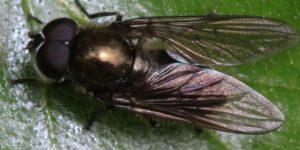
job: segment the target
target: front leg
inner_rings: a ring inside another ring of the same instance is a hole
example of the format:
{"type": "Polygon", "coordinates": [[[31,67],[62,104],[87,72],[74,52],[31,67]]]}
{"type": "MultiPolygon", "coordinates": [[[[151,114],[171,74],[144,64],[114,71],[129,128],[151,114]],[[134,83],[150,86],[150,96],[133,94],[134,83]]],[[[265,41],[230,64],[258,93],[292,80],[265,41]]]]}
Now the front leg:
{"type": "Polygon", "coordinates": [[[43,82],[41,80],[34,78],[22,78],[18,79],[14,79],[10,80],[10,82],[12,85],[23,84],[37,82],[43,82]]]}
{"type": "MultiPolygon", "coordinates": [[[[36,78],[20,78],[18,79],[14,79],[10,80],[10,83],[13,85],[21,84],[36,83],[46,84],[46,82],[40,79],[36,78]]],[[[63,85],[71,83],[71,81],[69,80],[65,80],[61,82],[55,82],[49,84],[51,85],[55,85],[53,86],[59,85],[63,85]]]]}

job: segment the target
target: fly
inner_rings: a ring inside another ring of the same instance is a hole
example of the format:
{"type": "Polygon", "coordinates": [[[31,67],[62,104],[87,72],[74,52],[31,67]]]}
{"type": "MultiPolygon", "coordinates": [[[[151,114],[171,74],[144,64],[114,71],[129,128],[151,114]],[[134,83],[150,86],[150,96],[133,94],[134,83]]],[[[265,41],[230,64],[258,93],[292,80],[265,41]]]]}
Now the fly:
{"type": "MultiPolygon", "coordinates": [[[[116,20],[109,25],[100,28],[96,23],[89,26],[81,26],[71,19],[67,18],[59,18],[47,23],[39,33],[30,33],[31,40],[27,47],[35,57],[36,65],[41,76],[57,84],[68,81],[79,84],[96,97],[116,107],[147,116],[160,118],[188,123],[200,127],[229,132],[249,134],[257,134],[270,132],[280,127],[284,121],[284,116],[280,110],[266,98],[240,81],[230,76],[209,68],[216,66],[229,66],[238,65],[255,61],[267,55],[275,53],[298,42],[299,36],[291,26],[279,20],[264,17],[248,16],[217,15],[213,14],[202,16],[141,17],[122,21],[122,15],[117,12],[104,12],[93,14],[89,14],[78,0],[75,0],[75,5],[90,19],[106,16],[116,16],[116,20]],[[164,43],[164,48],[157,48],[145,46],[150,39],[156,39],[164,43]]],[[[13,83],[19,83],[33,79],[16,79],[13,83]]],[[[38,22],[42,23],[38,18],[30,17],[38,22]]]]}

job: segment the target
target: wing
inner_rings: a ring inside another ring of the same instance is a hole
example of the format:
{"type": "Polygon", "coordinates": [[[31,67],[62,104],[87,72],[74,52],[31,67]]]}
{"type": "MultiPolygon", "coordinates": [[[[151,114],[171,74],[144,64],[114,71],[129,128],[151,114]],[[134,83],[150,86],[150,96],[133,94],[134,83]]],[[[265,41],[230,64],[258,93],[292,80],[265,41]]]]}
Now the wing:
{"type": "Polygon", "coordinates": [[[251,62],[257,60],[263,56],[269,54],[274,53],[282,49],[294,44],[299,41],[299,36],[293,28],[281,21],[269,18],[245,16],[193,16],[189,17],[159,17],[137,18],[120,22],[121,25],[129,27],[129,35],[136,37],[147,37],[151,38],[155,37],[163,40],[168,50],[169,55],[179,61],[187,63],[196,63],[211,66],[217,65],[226,66],[241,64],[251,62]]]}
{"type": "Polygon", "coordinates": [[[147,115],[189,123],[199,127],[209,128],[222,131],[249,134],[256,134],[269,132],[278,128],[283,124],[284,117],[279,109],[267,99],[241,82],[234,78],[219,72],[209,69],[202,69],[192,65],[176,63],[154,72],[147,78],[145,86],[131,91],[131,95],[115,95],[112,101],[114,105],[131,111],[147,115]]]}

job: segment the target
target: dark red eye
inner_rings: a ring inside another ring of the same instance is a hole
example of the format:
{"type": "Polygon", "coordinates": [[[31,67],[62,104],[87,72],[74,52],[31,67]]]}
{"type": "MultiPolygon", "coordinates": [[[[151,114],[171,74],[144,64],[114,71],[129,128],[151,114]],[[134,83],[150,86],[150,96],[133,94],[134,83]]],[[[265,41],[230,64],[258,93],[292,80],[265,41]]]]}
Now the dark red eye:
{"type": "Polygon", "coordinates": [[[70,50],[67,46],[62,43],[53,41],[49,41],[44,43],[38,51],[36,55],[36,61],[37,65],[40,70],[46,77],[54,79],[60,79],[64,74],[67,69],[69,61],[70,54],[70,50]]]}
{"type": "Polygon", "coordinates": [[[43,29],[42,32],[44,35],[46,40],[61,41],[70,41],[73,37],[76,32],[77,27],[76,23],[72,20],[67,18],[58,18],[60,19],[56,19],[47,24],[43,29]]]}

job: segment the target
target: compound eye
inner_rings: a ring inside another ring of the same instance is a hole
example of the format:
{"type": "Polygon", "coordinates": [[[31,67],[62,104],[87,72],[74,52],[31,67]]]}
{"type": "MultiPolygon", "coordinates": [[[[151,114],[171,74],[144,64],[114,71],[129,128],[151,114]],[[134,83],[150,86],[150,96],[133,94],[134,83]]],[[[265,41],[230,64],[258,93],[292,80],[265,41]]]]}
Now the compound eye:
{"type": "Polygon", "coordinates": [[[42,32],[44,35],[46,40],[61,41],[70,41],[73,37],[76,32],[77,27],[76,23],[72,20],[67,18],[58,18],[60,19],[56,19],[47,24],[43,29],[42,32]]]}
{"type": "Polygon", "coordinates": [[[46,77],[53,79],[59,80],[63,76],[66,71],[68,67],[69,60],[70,54],[70,49],[65,45],[61,43],[52,41],[48,41],[50,42],[45,42],[38,51],[36,55],[36,62],[39,69],[46,77]]]}

